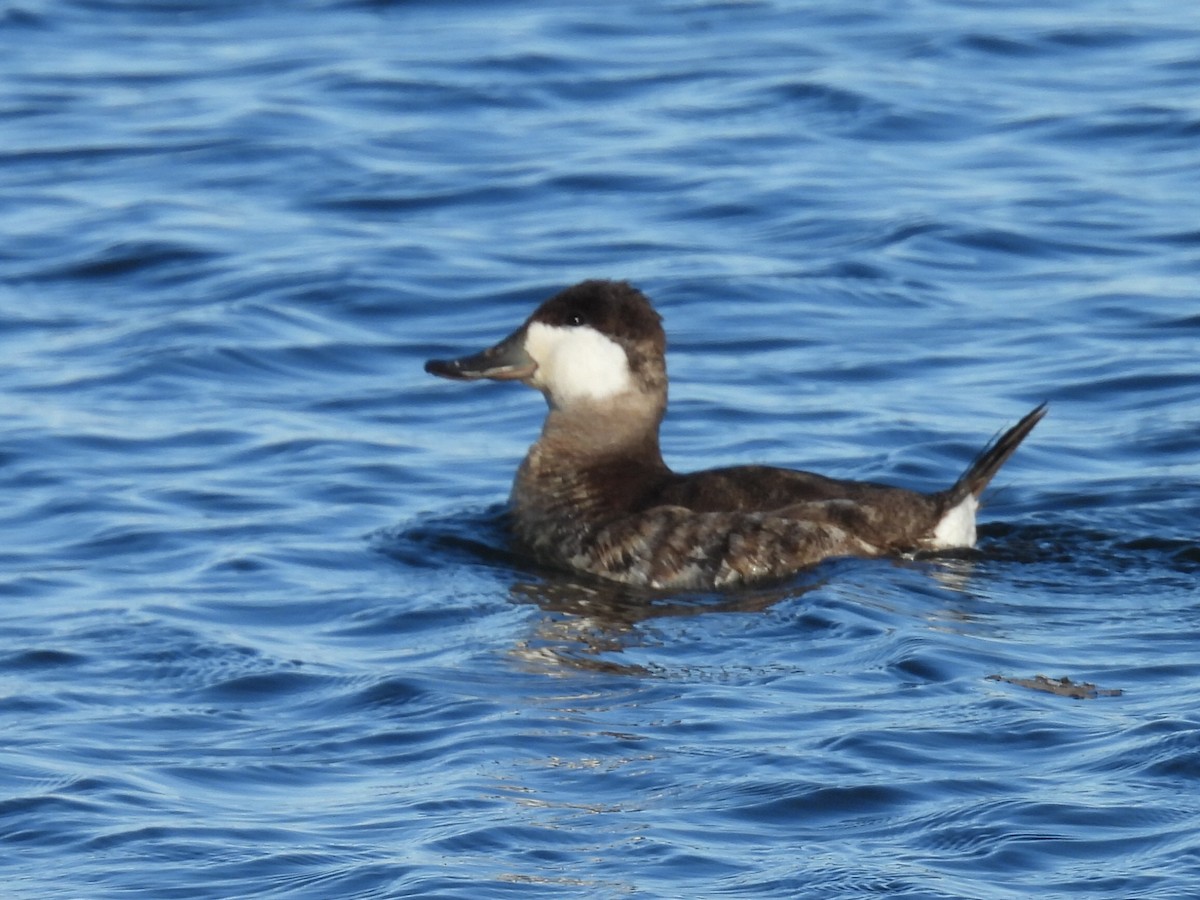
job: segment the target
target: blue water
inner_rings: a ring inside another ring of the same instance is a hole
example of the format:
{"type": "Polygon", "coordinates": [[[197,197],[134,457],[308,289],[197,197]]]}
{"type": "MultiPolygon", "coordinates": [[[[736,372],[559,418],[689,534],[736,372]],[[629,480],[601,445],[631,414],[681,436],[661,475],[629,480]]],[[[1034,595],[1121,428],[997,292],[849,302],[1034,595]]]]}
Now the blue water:
{"type": "Polygon", "coordinates": [[[0,8],[0,518],[0,873],[6,898],[744,897],[749,898],[1178,898],[1200,894],[1200,224],[1200,9],[1177,0],[635,3],[137,2],[26,0],[0,8]],[[984,514],[980,552],[938,561],[834,561],[777,590],[651,599],[532,569],[507,548],[501,510],[515,466],[541,425],[542,399],[517,385],[453,385],[424,375],[423,359],[476,349],[510,332],[545,295],[584,277],[630,278],[658,302],[671,338],[672,405],[663,444],[677,469],[757,461],[933,489],[949,483],[990,436],[1045,398],[1052,411],[1001,474],[984,514]],[[1038,689],[1037,674],[1081,688],[1082,700],[1038,689]]]}

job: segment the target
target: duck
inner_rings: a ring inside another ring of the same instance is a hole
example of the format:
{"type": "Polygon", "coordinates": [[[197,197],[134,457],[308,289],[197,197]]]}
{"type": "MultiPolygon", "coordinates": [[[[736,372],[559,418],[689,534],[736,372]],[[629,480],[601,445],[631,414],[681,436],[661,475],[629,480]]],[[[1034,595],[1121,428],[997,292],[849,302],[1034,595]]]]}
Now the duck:
{"type": "Polygon", "coordinates": [[[660,427],[667,409],[666,337],[661,317],[643,292],[624,280],[586,280],[547,298],[514,332],[490,348],[457,358],[428,360],[425,371],[445,379],[519,382],[543,393],[548,407],[541,433],[517,469],[509,500],[509,518],[516,545],[538,562],[554,568],[655,591],[722,590],[779,582],[834,557],[900,557],[973,548],[981,493],[1048,410],[1043,402],[983,449],[951,487],[930,494],[876,482],[839,479],[805,471],[761,465],[739,465],[678,474],[665,463],[660,448],[660,427]]]}

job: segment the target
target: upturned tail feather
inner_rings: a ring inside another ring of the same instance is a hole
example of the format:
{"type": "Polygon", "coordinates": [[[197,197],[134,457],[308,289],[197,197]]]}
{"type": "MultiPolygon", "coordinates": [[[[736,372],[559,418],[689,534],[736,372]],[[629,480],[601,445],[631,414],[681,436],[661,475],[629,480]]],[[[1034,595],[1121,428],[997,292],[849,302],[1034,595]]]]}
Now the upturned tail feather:
{"type": "Polygon", "coordinates": [[[951,506],[970,495],[978,498],[999,470],[1047,412],[1048,404],[1043,402],[982,450],[971,465],[948,492],[951,506]]]}

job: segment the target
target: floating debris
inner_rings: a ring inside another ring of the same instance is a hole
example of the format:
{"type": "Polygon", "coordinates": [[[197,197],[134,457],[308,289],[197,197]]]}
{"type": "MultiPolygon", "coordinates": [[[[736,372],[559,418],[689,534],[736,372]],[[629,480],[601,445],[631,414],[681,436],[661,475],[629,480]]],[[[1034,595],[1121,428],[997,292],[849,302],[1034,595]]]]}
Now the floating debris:
{"type": "Polygon", "coordinates": [[[996,674],[987,676],[987,680],[1002,682],[1073,699],[1095,699],[1099,697],[1114,697],[1123,695],[1122,689],[1099,688],[1094,684],[1085,682],[1081,683],[1072,682],[1068,677],[1055,679],[1039,674],[1031,678],[1023,678],[1009,677],[996,674]]]}

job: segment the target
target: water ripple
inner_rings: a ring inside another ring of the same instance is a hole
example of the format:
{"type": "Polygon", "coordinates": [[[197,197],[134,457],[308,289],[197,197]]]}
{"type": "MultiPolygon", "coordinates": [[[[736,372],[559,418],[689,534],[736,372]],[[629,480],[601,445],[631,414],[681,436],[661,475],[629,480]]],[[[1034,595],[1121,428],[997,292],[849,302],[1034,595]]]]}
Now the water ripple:
{"type": "Polygon", "coordinates": [[[1194,586],[1200,564],[1195,285],[1200,243],[1185,202],[1194,192],[1198,30],[1178,6],[1001,8],[920,0],[895,9],[707,1],[621,7],[326,1],[287,11],[236,3],[78,1],[16,5],[1,12],[0,270],[3,509],[0,812],[6,890],[15,897],[505,897],[1187,897],[1200,885],[1193,792],[1200,769],[1194,586]],[[671,338],[672,398],[663,449],[678,469],[745,462],[799,466],[930,490],[947,486],[993,433],[1045,398],[1052,411],[988,493],[978,551],[913,561],[832,561],[771,590],[658,597],[543,570],[510,547],[502,501],[545,412],[541,397],[512,385],[452,385],[425,377],[422,360],[487,345],[563,284],[591,276],[631,278],[657,299],[671,338]]]}

